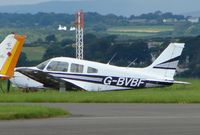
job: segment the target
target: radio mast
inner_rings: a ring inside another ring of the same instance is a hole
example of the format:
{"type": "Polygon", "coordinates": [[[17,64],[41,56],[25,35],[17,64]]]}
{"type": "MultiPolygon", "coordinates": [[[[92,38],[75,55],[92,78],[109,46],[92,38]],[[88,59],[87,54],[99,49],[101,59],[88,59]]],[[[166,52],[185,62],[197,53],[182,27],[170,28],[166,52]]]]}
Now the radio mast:
{"type": "Polygon", "coordinates": [[[76,26],[76,58],[79,59],[83,59],[83,51],[84,45],[83,40],[84,24],[84,14],[82,10],[81,10],[77,12],[76,15],[76,24],[75,22],[76,26]]]}

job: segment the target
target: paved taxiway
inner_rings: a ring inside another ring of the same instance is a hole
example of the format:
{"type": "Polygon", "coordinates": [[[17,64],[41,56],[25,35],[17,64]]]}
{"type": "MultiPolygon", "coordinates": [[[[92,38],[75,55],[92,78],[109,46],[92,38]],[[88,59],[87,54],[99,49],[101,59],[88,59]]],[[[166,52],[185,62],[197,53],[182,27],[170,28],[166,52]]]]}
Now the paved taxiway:
{"type": "Polygon", "coordinates": [[[58,103],[52,104],[48,103],[46,104],[41,104],[47,106],[60,107],[68,110],[73,114],[69,117],[44,119],[22,120],[0,121],[0,135],[123,135],[187,135],[200,135],[200,104],[70,104],[58,103]]]}

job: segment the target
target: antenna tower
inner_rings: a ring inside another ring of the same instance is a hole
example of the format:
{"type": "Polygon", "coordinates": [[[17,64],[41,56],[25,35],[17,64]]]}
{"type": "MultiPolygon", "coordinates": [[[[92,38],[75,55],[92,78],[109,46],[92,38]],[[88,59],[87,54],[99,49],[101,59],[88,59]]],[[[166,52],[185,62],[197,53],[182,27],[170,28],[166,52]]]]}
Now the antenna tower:
{"type": "Polygon", "coordinates": [[[83,50],[84,46],[83,42],[84,22],[84,14],[82,10],[81,10],[77,12],[76,15],[76,58],[79,59],[83,59],[83,50]]]}

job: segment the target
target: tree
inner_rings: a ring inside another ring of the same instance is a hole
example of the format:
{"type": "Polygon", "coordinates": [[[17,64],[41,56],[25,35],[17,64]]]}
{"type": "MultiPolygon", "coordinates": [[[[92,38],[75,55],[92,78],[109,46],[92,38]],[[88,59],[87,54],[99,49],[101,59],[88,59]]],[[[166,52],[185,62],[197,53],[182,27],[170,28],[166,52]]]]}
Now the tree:
{"type": "Polygon", "coordinates": [[[19,58],[17,65],[17,67],[26,66],[27,66],[28,60],[26,54],[23,52],[22,52],[19,58]]]}
{"type": "Polygon", "coordinates": [[[68,45],[71,45],[76,42],[70,39],[65,39],[63,40],[62,40],[60,44],[61,44],[62,47],[64,47],[68,45]]]}
{"type": "Polygon", "coordinates": [[[71,46],[70,45],[68,46],[63,47],[58,45],[51,45],[53,46],[49,46],[45,53],[43,57],[43,60],[46,60],[50,58],[57,57],[63,57],[61,56],[66,57],[74,57],[75,55],[75,48],[74,48],[71,46]]]}
{"type": "Polygon", "coordinates": [[[56,36],[53,34],[52,35],[48,35],[45,39],[45,41],[49,43],[56,42],[57,40],[56,36]]]}

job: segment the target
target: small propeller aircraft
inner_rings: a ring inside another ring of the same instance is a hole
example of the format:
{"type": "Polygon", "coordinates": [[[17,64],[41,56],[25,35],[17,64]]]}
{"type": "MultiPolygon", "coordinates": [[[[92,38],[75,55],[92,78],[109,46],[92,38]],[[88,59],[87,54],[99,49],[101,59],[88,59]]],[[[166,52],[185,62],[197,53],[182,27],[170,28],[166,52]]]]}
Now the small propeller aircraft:
{"type": "Polygon", "coordinates": [[[22,67],[16,68],[16,73],[19,76],[11,79],[12,83],[17,86],[21,82],[25,82],[20,84],[20,86],[26,88],[27,86],[31,88],[36,88],[49,87],[59,89],[75,89],[82,89],[88,91],[100,91],[121,90],[125,90],[138,88],[151,87],[156,87],[169,86],[176,83],[179,84],[190,84],[186,82],[175,81],[173,77],[174,77],[175,73],[182,51],[184,47],[184,43],[171,43],[161,54],[150,66],[143,68],[120,67],[112,65],[95,62],[84,60],[74,59],[76,58],[61,57],[53,58],[42,63],[35,67],[22,67]],[[24,81],[19,81],[24,79],[24,81]]]}
{"type": "MultiPolygon", "coordinates": [[[[18,61],[18,59],[21,53],[22,47],[24,43],[26,37],[22,35],[10,34],[4,39],[0,45],[0,79],[2,80],[9,80],[12,76],[13,78],[14,72],[14,70],[18,61]]],[[[9,81],[8,82],[7,90],[9,91],[10,83],[9,81]]]]}

